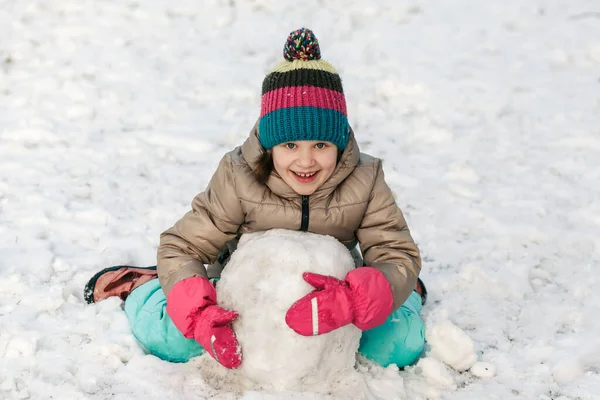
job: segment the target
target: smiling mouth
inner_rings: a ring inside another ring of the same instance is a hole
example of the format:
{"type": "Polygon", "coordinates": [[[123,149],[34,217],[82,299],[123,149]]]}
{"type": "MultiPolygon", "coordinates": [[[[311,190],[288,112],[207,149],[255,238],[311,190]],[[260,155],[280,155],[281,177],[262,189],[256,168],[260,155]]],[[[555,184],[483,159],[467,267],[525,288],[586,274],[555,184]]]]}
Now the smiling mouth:
{"type": "Polygon", "coordinates": [[[314,176],[318,171],[310,173],[297,173],[299,172],[292,171],[294,174],[302,178],[309,178],[314,176]]]}

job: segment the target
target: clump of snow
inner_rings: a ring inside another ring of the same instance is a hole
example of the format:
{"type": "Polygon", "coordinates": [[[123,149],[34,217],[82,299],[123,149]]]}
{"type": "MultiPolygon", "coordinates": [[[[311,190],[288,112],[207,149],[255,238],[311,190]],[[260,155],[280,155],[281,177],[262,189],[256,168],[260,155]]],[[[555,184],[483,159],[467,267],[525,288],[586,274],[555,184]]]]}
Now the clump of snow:
{"type": "Polygon", "coordinates": [[[349,251],[342,244],[332,237],[288,230],[271,230],[269,231],[243,235],[237,248],[223,272],[217,287],[218,302],[222,307],[238,311],[240,317],[232,324],[243,352],[243,361],[241,367],[234,371],[214,371],[214,369],[224,369],[208,356],[202,369],[209,382],[220,388],[226,382],[229,390],[252,389],[286,390],[320,392],[336,391],[339,386],[357,378],[357,373],[354,369],[361,331],[351,324],[323,335],[306,337],[298,334],[288,327],[285,321],[285,315],[291,304],[315,289],[302,279],[303,272],[313,272],[344,279],[347,273],[355,267],[349,251]]]}
{"type": "Polygon", "coordinates": [[[417,368],[419,368],[422,375],[440,386],[448,389],[452,389],[456,388],[456,384],[450,372],[445,365],[441,362],[431,357],[425,357],[418,361],[417,368]]]}
{"type": "Polygon", "coordinates": [[[427,340],[431,347],[429,355],[447,364],[457,371],[465,371],[471,368],[477,361],[477,355],[475,352],[473,340],[461,329],[449,321],[444,321],[429,328],[427,334],[427,340]]]}
{"type": "MultiPolygon", "coordinates": [[[[552,368],[552,374],[555,380],[560,384],[565,385],[571,383],[585,374],[588,370],[592,369],[596,366],[600,365],[600,345],[584,345],[578,344],[575,348],[571,348],[569,352],[555,362],[552,368]]],[[[584,335],[579,335],[583,343],[587,343],[584,340],[584,335]]]]}
{"type": "Polygon", "coordinates": [[[493,377],[496,373],[496,368],[493,364],[485,362],[476,362],[471,368],[470,370],[473,375],[479,378],[489,378],[493,377]]]}

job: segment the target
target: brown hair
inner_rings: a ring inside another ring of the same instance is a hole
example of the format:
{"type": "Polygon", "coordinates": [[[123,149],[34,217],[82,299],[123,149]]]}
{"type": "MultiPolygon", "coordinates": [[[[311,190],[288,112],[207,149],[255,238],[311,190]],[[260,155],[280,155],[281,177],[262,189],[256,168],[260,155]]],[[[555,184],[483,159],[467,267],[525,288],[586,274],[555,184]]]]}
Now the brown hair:
{"type": "Polygon", "coordinates": [[[256,166],[254,172],[256,177],[258,181],[262,183],[266,183],[270,175],[274,168],[272,153],[261,147],[261,153],[256,161],[256,166]]]}

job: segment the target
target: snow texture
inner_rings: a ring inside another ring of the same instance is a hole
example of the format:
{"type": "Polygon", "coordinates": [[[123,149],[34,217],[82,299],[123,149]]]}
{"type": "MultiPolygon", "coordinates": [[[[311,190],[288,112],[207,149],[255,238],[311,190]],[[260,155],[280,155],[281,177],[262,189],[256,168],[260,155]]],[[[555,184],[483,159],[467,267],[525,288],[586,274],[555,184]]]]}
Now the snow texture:
{"type": "Polygon", "coordinates": [[[450,322],[472,341],[478,361],[495,367],[495,375],[481,378],[477,368],[459,373],[428,350],[427,358],[407,370],[384,369],[360,359],[356,367],[369,399],[441,399],[598,400],[600,396],[600,291],[600,184],[600,6],[597,0],[476,1],[308,0],[301,4],[274,0],[223,1],[111,0],[0,0],[0,399],[299,399],[336,398],[330,394],[249,390],[241,394],[212,388],[199,371],[202,357],[185,364],[170,364],[145,353],[136,342],[117,298],[89,306],[83,302],[82,286],[98,270],[115,264],[154,265],[159,236],[190,208],[191,198],[205,187],[221,156],[243,141],[259,114],[261,82],[269,68],[279,61],[286,34],[302,26],[312,28],[320,41],[323,58],[338,68],[344,83],[349,118],[362,151],[383,158],[386,178],[424,256],[422,276],[430,292],[423,314],[429,332],[450,322]]]}
{"type": "Polygon", "coordinates": [[[243,235],[237,248],[226,267],[217,286],[217,293],[220,305],[228,309],[236,310],[241,316],[232,324],[243,352],[243,363],[238,370],[228,371],[205,354],[206,362],[212,366],[203,370],[208,382],[221,389],[226,381],[228,390],[260,389],[326,393],[343,391],[358,378],[354,367],[361,331],[351,324],[324,335],[307,337],[299,335],[289,328],[285,322],[285,314],[295,301],[315,289],[302,279],[303,272],[318,273],[344,279],[347,273],[354,268],[354,262],[348,250],[334,238],[310,233],[281,230],[271,230],[266,232],[243,235]]]}
{"type": "Polygon", "coordinates": [[[471,368],[477,361],[477,356],[475,352],[474,344],[470,337],[463,331],[455,325],[450,322],[446,321],[433,326],[426,335],[428,343],[431,347],[430,356],[439,360],[452,367],[454,370],[462,372],[471,368]]]}

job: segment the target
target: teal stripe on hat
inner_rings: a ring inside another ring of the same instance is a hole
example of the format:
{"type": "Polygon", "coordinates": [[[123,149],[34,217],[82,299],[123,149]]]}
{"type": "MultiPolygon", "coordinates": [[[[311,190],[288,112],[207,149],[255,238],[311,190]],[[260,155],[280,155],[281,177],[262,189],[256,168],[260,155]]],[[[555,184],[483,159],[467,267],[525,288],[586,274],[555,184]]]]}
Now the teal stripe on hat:
{"type": "Polygon", "coordinates": [[[267,150],[279,144],[301,140],[318,141],[325,141],[333,143],[341,150],[345,150],[349,137],[349,125],[347,117],[338,111],[335,110],[308,106],[279,109],[269,113],[262,117],[259,124],[259,137],[261,145],[267,150]]]}

